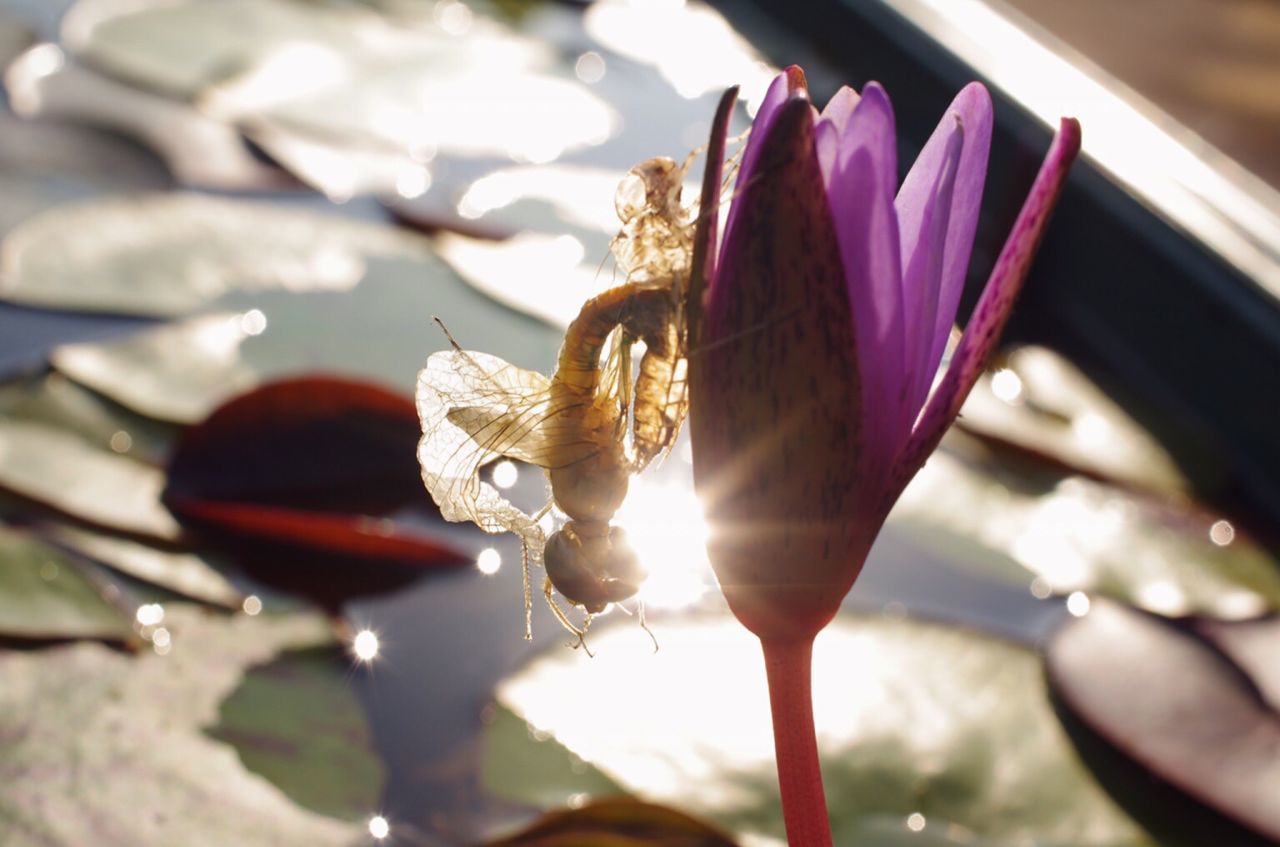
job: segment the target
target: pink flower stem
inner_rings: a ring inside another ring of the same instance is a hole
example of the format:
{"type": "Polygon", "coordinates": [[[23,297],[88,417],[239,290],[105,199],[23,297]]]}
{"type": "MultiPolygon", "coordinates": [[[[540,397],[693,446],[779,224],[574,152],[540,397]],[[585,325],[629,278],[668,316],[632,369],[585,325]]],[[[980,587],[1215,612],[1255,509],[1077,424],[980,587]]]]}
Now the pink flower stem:
{"type": "Polygon", "coordinates": [[[790,847],[830,847],[832,840],[818,756],[811,698],[812,637],[799,640],[762,639],[771,706],[776,758],[786,832],[790,847]]]}

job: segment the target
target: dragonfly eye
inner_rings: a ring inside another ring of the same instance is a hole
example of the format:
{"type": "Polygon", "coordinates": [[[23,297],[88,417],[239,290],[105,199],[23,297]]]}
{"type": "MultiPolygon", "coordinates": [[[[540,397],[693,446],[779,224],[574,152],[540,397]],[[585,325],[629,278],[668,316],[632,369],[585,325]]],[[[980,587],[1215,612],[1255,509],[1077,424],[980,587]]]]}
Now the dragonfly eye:
{"type": "Polygon", "coordinates": [[[544,551],[544,563],[547,576],[556,590],[570,602],[582,606],[591,614],[599,613],[610,603],[626,600],[636,593],[647,575],[620,527],[571,521],[548,538],[544,551]]]}

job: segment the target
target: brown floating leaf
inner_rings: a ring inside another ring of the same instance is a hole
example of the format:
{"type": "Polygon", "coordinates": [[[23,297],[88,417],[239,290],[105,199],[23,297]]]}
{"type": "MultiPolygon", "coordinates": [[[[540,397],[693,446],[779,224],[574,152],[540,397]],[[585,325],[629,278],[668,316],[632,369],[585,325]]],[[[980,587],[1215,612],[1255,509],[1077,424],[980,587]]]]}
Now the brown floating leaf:
{"type": "MultiPolygon", "coordinates": [[[[1047,651],[1047,675],[1056,706],[1078,749],[1108,790],[1153,833],[1172,844],[1267,845],[1280,840],[1280,714],[1268,704],[1243,669],[1186,629],[1117,603],[1095,598],[1088,615],[1070,621],[1052,638],[1047,651]]],[[[1270,656],[1280,656],[1280,642],[1272,640],[1270,656]]]]}
{"type": "Polygon", "coordinates": [[[487,847],[610,847],[643,847],[647,845],[663,845],[667,847],[735,847],[736,842],[721,830],[672,808],[623,797],[594,801],[577,809],[550,812],[524,829],[508,837],[488,843],[487,847]]]}

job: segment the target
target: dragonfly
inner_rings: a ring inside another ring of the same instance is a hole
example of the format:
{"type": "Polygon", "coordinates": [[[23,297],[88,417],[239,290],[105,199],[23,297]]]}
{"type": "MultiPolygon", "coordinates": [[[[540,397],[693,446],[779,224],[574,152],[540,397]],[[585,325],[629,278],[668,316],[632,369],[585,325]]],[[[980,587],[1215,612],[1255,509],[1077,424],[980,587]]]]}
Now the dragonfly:
{"type": "Polygon", "coordinates": [[[527,638],[531,637],[531,566],[542,566],[545,572],[543,594],[559,622],[582,641],[592,616],[635,595],[647,575],[621,528],[610,521],[626,496],[630,478],[671,449],[687,414],[685,304],[696,211],[680,202],[684,177],[693,157],[683,164],[658,156],[633,167],[619,186],[614,202],[622,227],[610,248],[624,281],[587,301],[569,326],[552,377],[521,368],[492,355],[463,349],[450,335],[452,349],[433,354],[418,379],[416,396],[424,433],[418,452],[426,487],[448,521],[471,521],[490,533],[512,532],[521,539],[527,638]],[[543,467],[550,484],[550,501],[532,515],[521,511],[481,478],[481,468],[502,457],[543,467]],[[575,625],[555,599],[556,593],[588,615],[581,626],[575,625]],[[556,507],[568,520],[548,535],[541,519],[556,507]],[[633,347],[642,341],[645,348],[633,373],[633,347]]]}

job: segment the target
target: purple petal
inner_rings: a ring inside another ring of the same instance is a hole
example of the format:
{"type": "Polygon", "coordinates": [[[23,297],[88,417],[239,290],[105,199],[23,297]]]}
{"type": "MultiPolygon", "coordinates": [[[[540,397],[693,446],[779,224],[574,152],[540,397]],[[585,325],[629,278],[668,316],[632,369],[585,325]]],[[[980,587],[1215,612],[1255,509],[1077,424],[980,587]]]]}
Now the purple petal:
{"type": "MultiPolygon", "coordinates": [[[[754,118],[734,188],[734,197],[742,193],[756,166],[761,150],[782,106],[793,97],[807,97],[807,83],[802,69],[794,65],[787,68],[774,78],[754,118]]],[[[726,240],[732,230],[740,204],[735,203],[730,206],[727,216],[724,236],[726,240]]]]}
{"type": "Polygon", "coordinates": [[[824,184],[829,184],[836,156],[840,137],[843,133],[850,117],[859,100],[859,95],[850,87],[842,86],[824,108],[815,126],[815,142],[824,179],[824,184]]]}
{"type": "Polygon", "coordinates": [[[737,617],[759,635],[810,635],[828,621],[859,570],[872,533],[858,518],[861,492],[857,468],[845,458],[862,454],[859,369],[843,264],[816,157],[811,108],[807,100],[793,99],[783,105],[770,132],[764,136],[757,174],[733,202],[740,215],[723,244],[716,280],[706,301],[701,343],[690,351],[691,423],[695,479],[712,531],[708,546],[723,591],[737,617]]]}
{"type": "Polygon", "coordinates": [[[920,247],[924,216],[934,198],[938,171],[943,168],[956,122],[962,124],[964,143],[957,169],[942,260],[942,271],[937,295],[909,284],[904,294],[904,314],[922,314],[921,304],[927,299],[937,298],[932,326],[922,328],[930,337],[929,352],[924,361],[926,390],[941,359],[963,289],[977,224],[987,169],[993,114],[990,96],[984,86],[975,82],[965,87],[955,98],[908,173],[895,202],[901,229],[903,265],[910,270],[914,255],[920,247]]]}
{"type": "Polygon", "coordinates": [[[929,401],[897,464],[893,488],[886,490],[885,497],[891,502],[928,457],[956,416],[977,379],[1005,324],[1066,179],[1069,168],[1080,147],[1080,127],[1076,119],[1063,120],[1010,234],[1004,246],[947,371],[936,391],[929,401]]]}
{"type": "Polygon", "coordinates": [[[718,260],[718,220],[722,176],[728,126],[737,101],[738,87],[728,88],[722,96],[713,120],[711,132],[707,147],[707,156],[699,205],[700,212],[695,228],[687,304],[689,343],[693,349],[699,348],[703,309],[707,288],[714,279],[718,260]]]}
{"type": "Polygon", "coordinates": [[[903,432],[910,432],[931,385],[938,361],[932,357],[939,306],[939,296],[945,264],[945,243],[949,230],[957,168],[964,146],[964,130],[956,118],[945,141],[945,150],[920,209],[913,209],[908,221],[899,220],[902,227],[904,343],[906,352],[906,389],[899,412],[899,424],[903,432]],[[908,222],[917,228],[913,232],[905,229],[908,222]],[[908,248],[907,239],[914,241],[914,247],[908,248]]]}
{"type": "Polygon", "coordinates": [[[896,147],[893,112],[887,95],[877,83],[868,84],[847,122],[829,184],[828,196],[848,288],[856,339],[858,361],[862,363],[865,448],[859,458],[874,476],[883,471],[901,443],[896,411],[900,404],[904,355],[902,322],[900,250],[893,200],[896,177],[896,147]]]}

